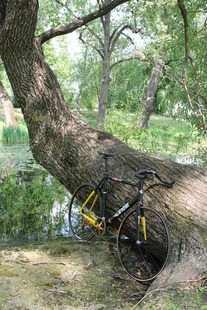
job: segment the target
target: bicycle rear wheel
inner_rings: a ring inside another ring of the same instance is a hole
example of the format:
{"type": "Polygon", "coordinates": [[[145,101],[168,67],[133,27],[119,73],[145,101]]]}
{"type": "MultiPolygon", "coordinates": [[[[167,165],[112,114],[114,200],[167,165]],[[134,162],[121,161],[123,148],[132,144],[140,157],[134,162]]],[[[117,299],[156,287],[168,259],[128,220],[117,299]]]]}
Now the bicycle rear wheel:
{"type": "Polygon", "coordinates": [[[90,222],[83,215],[91,217],[96,215],[96,217],[100,215],[100,211],[101,201],[100,194],[99,192],[95,193],[94,188],[91,184],[83,184],[75,190],[70,202],[68,217],[69,217],[69,226],[73,235],[80,240],[89,240],[94,236],[94,232],[91,228],[90,222]],[[82,216],[80,211],[84,203],[86,203],[82,211],[82,216]],[[91,195],[90,199],[87,198],[91,195]],[[91,209],[94,202],[92,210],[91,209]]]}
{"type": "Polygon", "coordinates": [[[171,239],[169,229],[166,222],[161,214],[155,210],[145,207],[140,207],[141,214],[145,217],[146,235],[146,241],[144,237],[142,221],[140,219],[139,228],[139,239],[141,243],[137,245],[137,213],[136,209],[127,214],[123,220],[120,226],[117,238],[118,255],[121,263],[126,272],[133,278],[141,282],[147,282],[151,281],[163,270],[167,263],[170,256],[171,248],[171,239]]]}

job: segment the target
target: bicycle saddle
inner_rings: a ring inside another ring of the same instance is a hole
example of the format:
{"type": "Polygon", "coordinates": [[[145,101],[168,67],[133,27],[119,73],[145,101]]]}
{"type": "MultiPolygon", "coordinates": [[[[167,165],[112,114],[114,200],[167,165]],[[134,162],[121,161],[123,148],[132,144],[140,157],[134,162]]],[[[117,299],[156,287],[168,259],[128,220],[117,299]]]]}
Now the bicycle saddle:
{"type": "Polygon", "coordinates": [[[98,153],[99,155],[105,157],[103,158],[116,157],[116,154],[112,153],[107,153],[100,151],[98,151],[98,153]]]}

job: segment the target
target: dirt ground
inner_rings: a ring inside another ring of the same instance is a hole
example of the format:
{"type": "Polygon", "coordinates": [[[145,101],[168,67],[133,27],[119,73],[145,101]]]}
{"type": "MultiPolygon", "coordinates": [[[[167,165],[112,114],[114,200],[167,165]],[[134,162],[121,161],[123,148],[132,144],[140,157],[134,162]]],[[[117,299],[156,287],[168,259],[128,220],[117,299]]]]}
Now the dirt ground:
{"type": "Polygon", "coordinates": [[[102,240],[89,243],[80,243],[72,239],[49,241],[49,242],[33,244],[26,247],[4,248],[0,253],[0,309],[61,309],[132,309],[136,304],[146,287],[140,285],[128,278],[120,265],[116,254],[115,241],[107,242],[102,240]]]}
{"type": "Polygon", "coordinates": [[[197,287],[192,290],[179,289],[169,290],[146,294],[141,303],[140,301],[148,287],[138,283],[129,278],[123,270],[117,257],[115,240],[94,240],[89,243],[82,243],[70,238],[37,243],[26,246],[6,248],[2,248],[0,252],[0,309],[5,310],[28,310],[39,309],[43,310],[50,309],[87,309],[91,310],[112,309],[178,309],[198,309],[207,310],[207,292],[206,287],[197,287]]]}

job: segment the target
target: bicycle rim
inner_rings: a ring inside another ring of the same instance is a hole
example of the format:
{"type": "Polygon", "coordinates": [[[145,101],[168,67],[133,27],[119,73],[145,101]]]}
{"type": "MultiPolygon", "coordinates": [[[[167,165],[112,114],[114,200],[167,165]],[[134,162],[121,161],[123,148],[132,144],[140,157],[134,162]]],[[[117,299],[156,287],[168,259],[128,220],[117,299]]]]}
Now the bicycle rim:
{"type": "MultiPolygon", "coordinates": [[[[94,235],[94,233],[91,228],[89,221],[80,214],[80,211],[83,205],[87,199],[94,190],[93,186],[89,184],[84,184],[77,188],[72,197],[70,203],[68,217],[69,215],[69,226],[74,237],[75,236],[77,239],[82,240],[87,240],[91,239],[94,235]]],[[[83,214],[90,217],[94,215],[99,216],[100,212],[100,195],[98,191],[98,198],[91,212],[89,212],[94,201],[95,195],[96,194],[94,194],[84,207],[83,211],[83,214]]]]}
{"type": "Polygon", "coordinates": [[[126,272],[133,278],[141,282],[150,282],[163,270],[167,263],[170,255],[171,247],[171,242],[170,233],[166,222],[161,214],[155,210],[146,207],[142,207],[141,210],[145,217],[147,240],[144,240],[142,221],[138,224],[139,230],[139,240],[144,242],[139,246],[136,241],[137,240],[136,209],[131,211],[123,220],[120,226],[117,238],[118,255],[121,263],[126,272]]]}

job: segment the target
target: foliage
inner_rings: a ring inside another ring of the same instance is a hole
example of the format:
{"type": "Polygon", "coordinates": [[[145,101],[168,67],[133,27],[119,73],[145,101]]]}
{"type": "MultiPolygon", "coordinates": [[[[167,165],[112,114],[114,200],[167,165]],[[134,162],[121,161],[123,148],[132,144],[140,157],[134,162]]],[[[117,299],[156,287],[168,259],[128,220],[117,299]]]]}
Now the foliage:
{"type": "Polygon", "coordinates": [[[28,131],[26,126],[19,125],[19,126],[15,127],[17,128],[11,126],[5,127],[4,125],[2,132],[2,141],[7,144],[12,144],[25,143],[29,143],[29,138],[28,131]]]}
{"type": "Polygon", "coordinates": [[[11,100],[14,108],[19,108],[18,102],[17,101],[14,95],[12,95],[11,100]]]}
{"type": "MultiPolygon", "coordinates": [[[[156,62],[162,62],[164,66],[156,97],[155,112],[187,120],[193,124],[202,132],[204,124],[201,118],[201,111],[205,119],[206,99],[205,93],[207,89],[205,63],[207,49],[205,44],[206,36],[206,27],[205,4],[199,0],[193,2],[188,0],[185,4],[188,20],[188,53],[195,65],[188,58],[187,69],[185,78],[186,88],[183,84],[185,62],[185,42],[183,18],[175,0],[167,3],[163,0],[157,2],[140,0],[138,7],[134,2],[121,6],[111,13],[111,35],[123,22],[123,25],[127,23],[135,29],[143,28],[136,44],[136,49],[130,47],[129,42],[134,40],[133,33],[126,31],[119,38],[119,44],[115,45],[114,53],[111,54],[111,65],[124,58],[128,58],[133,53],[134,59],[140,58],[128,63],[122,63],[112,68],[110,76],[111,80],[108,101],[108,108],[127,108],[131,111],[139,110],[143,92],[147,85],[150,69],[156,62]],[[187,88],[189,94],[185,93],[187,88]]],[[[85,42],[81,60],[75,53],[75,60],[71,61],[68,55],[68,44],[61,39],[56,40],[55,47],[47,43],[45,49],[47,59],[55,72],[57,76],[68,104],[73,110],[81,97],[81,108],[95,109],[100,95],[101,77],[102,72],[101,63],[102,59],[98,58],[102,49],[101,40],[103,43],[103,28],[101,22],[96,20],[86,27],[79,30],[82,38],[85,42]]],[[[70,1],[56,2],[49,0],[41,0],[40,5],[38,27],[39,32],[59,24],[65,24],[98,8],[98,3],[83,3],[79,1],[74,2],[70,1]]]]}
{"type": "Polygon", "coordinates": [[[53,178],[49,177],[46,178],[41,176],[35,177],[30,185],[24,182],[14,174],[10,174],[5,181],[5,185],[0,187],[0,221],[1,233],[4,237],[4,239],[13,238],[37,239],[45,237],[50,237],[54,234],[60,234],[64,221],[65,210],[66,206],[63,204],[66,196],[66,190],[61,186],[59,182],[53,178]],[[54,206],[56,206],[56,212],[54,215],[54,206]]]}
{"type": "Polygon", "coordinates": [[[171,160],[185,164],[191,164],[199,166],[207,166],[206,154],[207,156],[206,147],[206,139],[200,137],[198,131],[188,123],[175,120],[169,117],[159,116],[154,115],[152,116],[147,130],[142,129],[138,124],[139,115],[135,113],[129,113],[129,111],[111,110],[107,115],[106,119],[105,130],[118,138],[134,149],[164,158],[171,159],[171,160]]]}
{"type": "Polygon", "coordinates": [[[53,39],[53,43],[49,42],[46,43],[44,47],[44,51],[45,57],[48,63],[54,72],[57,78],[67,104],[72,105],[75,89],[72,85],[74,80],[72,75],[73,71],[73,63],[71,59],[70,58],[68,51],[68,46],[67,41],[63,38],[59,38],[54,40],[53,39]]]}
{"type": "MultiPolygon", "coordinates": [[[[205,119],[207,115],[206,111],[207,107],[206,102],[206,67],[205,62],[206,56],[206,7],[204,3],[200,1],[187,1],[184,3],[186,11],[186,15],[188,23],[187,32],[187,39],[185,32],[183,18],[175,2],[173,0],[169,5],[162,4],[165,11],[165,17],[164,22],[167,27],[166,37],[163,40],[161,34],[157,33],[157,39],[162,40],[162,44],[160,44],[160,48],[164,48],[165,54],[165,64],[163,72],[163,78],[158,90],[156,106],[156,111],[168,113],[171,115],[175,115],[190,122],[195,125],[200,132],[204,132],[206,124],[205,119]]],[[[160,7],[157,11],[161,15],[162,11],[160,7]]],[[[158,44],[157,49],[158,52],[158,44]]]]}
{"type": "Polygon", "coordinates": [[[111,78],[108,108],[112,109],[119,109],[131,112],[135,112],[141,110],[141,103],[145,88],[147,83],[148,77],[145,68],[143,64],[136,60],[125,62],[113,68],[111,72],[111,78]]]}
{"type": "MultiPolygon", "coordinates": [[[[90,53],[87,48],[83,52],[83,58],[78,60],[75,64],[74,73],[74,79],[77,85],[78,90],[76,102],[77,103],[80,98],[79,97],[81,94],[81,100],[80,104],[81,108],[85,108],[91,110],[96,108],[98,102],[98,98],[100,91],[101,69],[101,65],[99,59],[97,59],[96,55],[90,53]]],[[[77,104],[76,103],[75,109],[77,109],[77,104]]]]}

